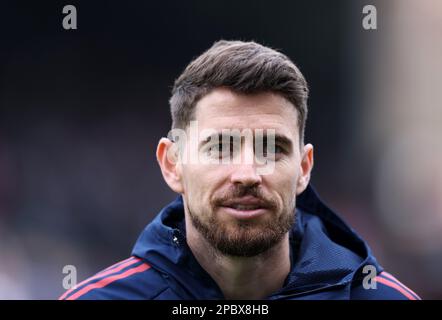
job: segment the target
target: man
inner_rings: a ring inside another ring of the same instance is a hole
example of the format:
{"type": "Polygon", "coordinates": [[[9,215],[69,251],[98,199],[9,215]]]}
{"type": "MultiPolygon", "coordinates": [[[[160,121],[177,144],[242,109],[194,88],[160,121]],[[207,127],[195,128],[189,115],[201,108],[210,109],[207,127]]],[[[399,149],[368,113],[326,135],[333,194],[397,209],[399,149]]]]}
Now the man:
{"type": "Polygon", "coordinates": [[[175,83],[170,101],[173,124],[171,134],[158,142],[157,159],[166,183],[179,197],[163,209],[141,234],[130,258],[108,268],[66,292],[60,299],[349,299],[420,299],[417,295],[388,273],[379,265],[365,242],[320,200],[309,183],[313,162],[313,145],[304,143],[304,131],[307,114],[308,85],[298,68],[283,54],[253,42],[219,41],[187,66],[175,83]]]}

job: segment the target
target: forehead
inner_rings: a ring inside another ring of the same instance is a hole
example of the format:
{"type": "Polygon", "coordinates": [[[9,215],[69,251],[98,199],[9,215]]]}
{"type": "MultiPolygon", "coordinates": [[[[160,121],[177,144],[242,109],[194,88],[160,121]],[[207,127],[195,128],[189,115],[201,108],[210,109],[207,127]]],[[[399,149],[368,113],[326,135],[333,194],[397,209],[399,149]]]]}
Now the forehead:
{"type": "Polygon", "coordinates": [[[298,136],[297,112],[292,103],[280,95],[269,92],[265,92],[253,94],[244,94],[236,93],[226,88],[218,88],[213,90],[197,102],[195,113],[195,120],[197,120],[200,129],[204,129],[208,128],[217,130],[226,129],[275,129],[277,133],[284,133],[294,139],[298,136]]]}

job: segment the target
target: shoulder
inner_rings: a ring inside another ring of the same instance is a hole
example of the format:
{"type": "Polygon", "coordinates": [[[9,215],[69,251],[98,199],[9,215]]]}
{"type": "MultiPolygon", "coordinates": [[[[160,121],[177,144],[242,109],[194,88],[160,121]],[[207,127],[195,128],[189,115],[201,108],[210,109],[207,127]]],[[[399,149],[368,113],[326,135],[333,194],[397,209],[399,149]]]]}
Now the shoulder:
{"type": "Polygon", "coordinates": [[[360,300],[422,300],[416,293],[401,282],[397,278],[385,271],[383,271],[374,278],[370,284],[369,288],[365,288],[362,282],[354,286],[351,291],[351,299],[360,300]]]}
{"type": "Polygon", "coordinates": [[[168,284],[160,273],[140,258],[134,256],[113,265],[78,284],[64,293],[58,300],[90,300],[113,299],[154,299],[168,289],[168,284]]]}

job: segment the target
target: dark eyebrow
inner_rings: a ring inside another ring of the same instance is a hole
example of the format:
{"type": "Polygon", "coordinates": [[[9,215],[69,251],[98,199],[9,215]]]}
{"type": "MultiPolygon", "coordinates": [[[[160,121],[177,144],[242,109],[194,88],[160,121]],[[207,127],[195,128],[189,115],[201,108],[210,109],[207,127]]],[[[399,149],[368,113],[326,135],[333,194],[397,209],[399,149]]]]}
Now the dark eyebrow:
{"type": "Polygon", "coordinates": [[[279,143],[284,145],[291,150],[291,149],[293,146],[292,140],[286,136],[281,134],[276,134],[275,137],[275,143],[279,143]]]}
{"type": "Polygon", "coordinates": [[[207,143],[213,139],[213,137],[218,136],[218,141],[222,141],[223,136],[228,137],[232,136],[230,135],[226,135],[221,132],[217,133],[214,134],[210,135],[209,135],[204,139],[200,141],[198,145],[198,149],[199,149],[207,143]]]}
{"type": "MultiPolygon", "coordinates": [[[[281,144],[289,149],[288,151],[291,151],[293,146],[292,140],[286,136],[282,134],[275,134],[275,143],[277,143],[281,144]]],[[[198,149],[199,149],[204,145],[213,139],[214,136],[218,135],[218,141],[222,141],[223,137],[225,138],[229,138],[236,135],[228,134],[224,134],[220,132],[208,136],[204,139],[199,142],[198,149]]]]}

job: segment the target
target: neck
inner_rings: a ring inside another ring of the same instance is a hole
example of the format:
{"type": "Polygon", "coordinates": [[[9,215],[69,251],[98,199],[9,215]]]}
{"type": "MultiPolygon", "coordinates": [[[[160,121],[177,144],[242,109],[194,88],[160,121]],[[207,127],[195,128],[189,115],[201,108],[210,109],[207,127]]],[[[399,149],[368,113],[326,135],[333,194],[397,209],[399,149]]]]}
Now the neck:
{"type": "Polygon", "coordinates": [[[186,217],[187,242],[196,259],[200,264],[216,282],[222,291],[226,299],[263,299],[282,288],[285,280],[290,270],[290,253],[288,232],[278,244],[265,252],[253,257],[238,257],[223,255],[209,244],[186,217]]]}

